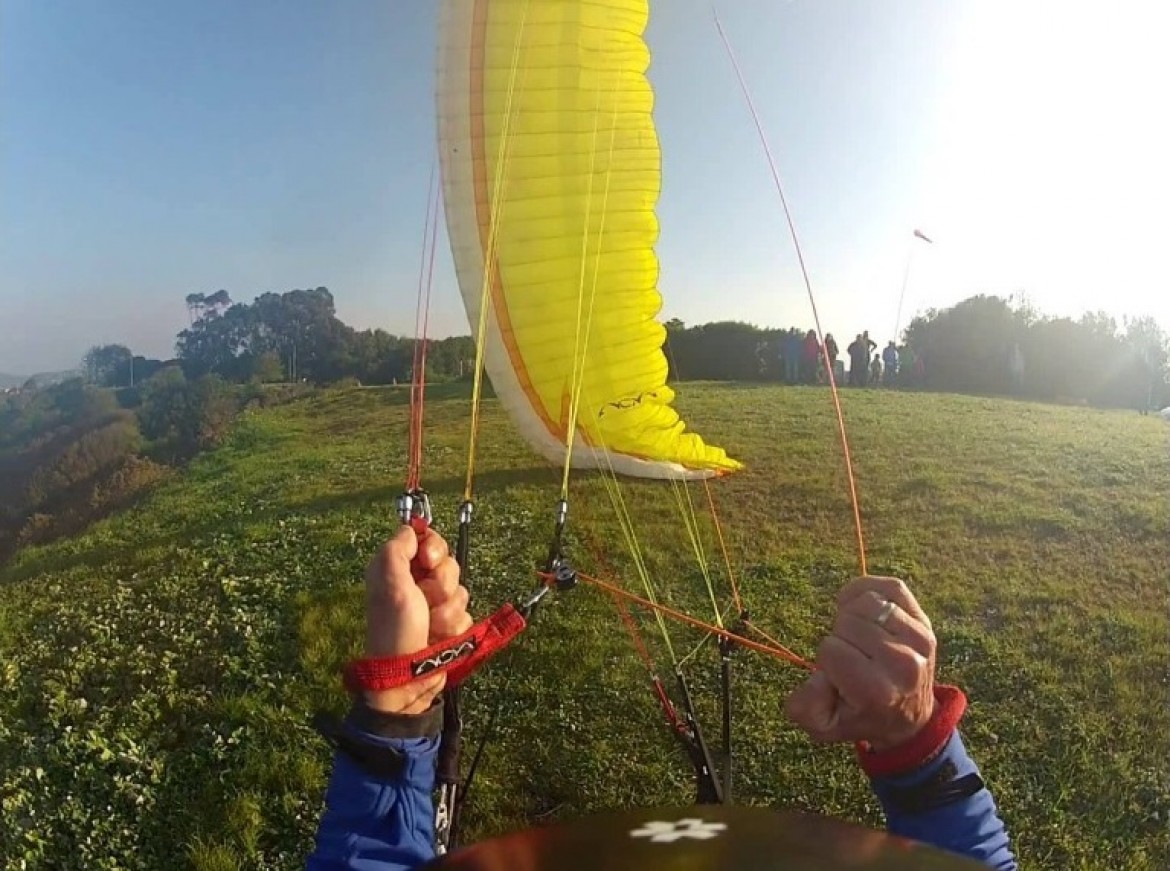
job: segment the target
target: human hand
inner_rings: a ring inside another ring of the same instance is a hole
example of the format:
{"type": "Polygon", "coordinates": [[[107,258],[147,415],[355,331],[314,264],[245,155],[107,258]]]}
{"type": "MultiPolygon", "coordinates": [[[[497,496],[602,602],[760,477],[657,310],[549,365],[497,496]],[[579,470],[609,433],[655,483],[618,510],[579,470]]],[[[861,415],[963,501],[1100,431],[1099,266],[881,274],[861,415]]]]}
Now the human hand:
{"type": "MultiPolygon", "coordinates": [[[[467,610],[469,593],[459,582],[459,566],[450,555],[446,541],[432,529],[421,537],[409,526],[403,526],[377,553],[366,571],[366,606],[367,624],[365,656],[371,658],[409,655],[441,640],[462,634],[472,626],[472,620],[467,610]]],[[[385,712],[414,714],[426,711],[446,684],[446,674],[440,673],[388,690],[364,692],[366,703],[373,709],[385,712]]]]}
{"type": "Polygon", "coordinates": [[[818,647],[817,669],[787,700],[785,713],[817,742],[867,742],[874,751],[883,751],[911,740],[932,718],[935,706],[934,683],[936,641],[930,621],[905,584],[897,578],[871,576],[854,579],[837,595],[838,613],[832,631],[818,647]]]}

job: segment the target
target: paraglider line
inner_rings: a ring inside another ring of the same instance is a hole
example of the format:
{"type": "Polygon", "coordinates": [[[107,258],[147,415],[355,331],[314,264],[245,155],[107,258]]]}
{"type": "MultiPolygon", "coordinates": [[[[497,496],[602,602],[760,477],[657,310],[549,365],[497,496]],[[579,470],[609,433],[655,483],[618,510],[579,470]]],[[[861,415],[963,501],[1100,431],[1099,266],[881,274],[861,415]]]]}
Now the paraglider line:
{"type": "Polygon", "coordinates": [[[732,565],[712,491],[708,480],[704,478],[704,485],[720,548],[723,558],[736,610],[741,614],[744,612],[743,604],[738,585],[732,565]]]}
{"type": "Polygon", "coordinates": [[[896,341],[901,324],[902,311],[913,259],[915,251],[915,246],[911,245],[906,261],[897,307],[895,325],[893,335],[896,341]]]}
{"type": "Polygon", "coordinates": [[[435,167],[433,161],[427,186],[427,202],[423,225],[423,232],[416,297],[415,340],[412,352],[412,362],[410,388],[410,414],[407,462],[407,472],[405,488],[408,492],[418,488],[418,474],[415,467],[417,428],[416,424],[419,413],[417,392],[420,339],[422,327],[422,309],[424,298],[424,287],[431,217],[434,199],[434,179],[435,167]]]}
{"type": "MultiPolygon", "coordinates": [[[[476,355],[471,404],[471,419],[464,496],[464,502],[470,502],[473,496],[476,452],[481,409],[480,404],[482,392],[489,303],[496,306],[491,291],[497,279],[497,254],[500,222],[502,217],[502,193],[511,155],[511,129],[517,80],[528,12],[528,1],[523,6],[512,53],[503,117],[499,137],[498,155],[490,200],[488,235],[484,260],[484,274],[481,288],[478,327],[476,335],[476,355]]],[[[520,90],[523,94],[528,68],[526,62],[521,75],[520,90]]]]}
{"type": "Polygon", "coordinates": [[[663,709],[664,715],[669,725],[676,729],[680,727],[681,721],[675,708],[666,692],[654,667],[653,660],[642,638],[627,604],[620,596],[612,595],[614,605],[627,629],[639,657],[643,662],[649,674],[652,686],[663,709]]]}
{"type": "MultiPolygon", "coordinates": [[[[731,641],[748,649],[780,659],[807,670],[812,671],[812,665],[797,654],[782,646],[769,646],[730,631],[704,622],[667,606],[653,602],[600,579],[579,572],[577,576],[580,580],[660,614],[731,641]]],[[[541,573],[541,577],[551,583],[554,578],[546,573],[541,573]]]]}
{"type": "Polygon", "coordinates": [[[433,161],[428,185],[428,201],[425,219],[416,308],[416,322],[410,394],[411,415],[410,419],[408,468],[406,486],[408,492],[419,488],[421,477],[426,354],[430,303],[433,284],[439,204],[439,188],[435,185],[436,167],[433,161]],[[429,268],[428,263],[428,242],[429,246],[429,268]]]}
{"type": "Polygon", "coordinates": [[[860,575],[868,575],[864,535],[856,481],[844,418],[832,363],[825,358],[824,335],[805,259],[772,151],[750,92],[731,44],[724,30],[716,8],[713,2],[711,7],[715,25],[734,70],[765,154],[776,190],[779,196],[798,261],[804,285],[809,299],[822,356],[825,360],[845,463],[854,523],[860,575]]]}

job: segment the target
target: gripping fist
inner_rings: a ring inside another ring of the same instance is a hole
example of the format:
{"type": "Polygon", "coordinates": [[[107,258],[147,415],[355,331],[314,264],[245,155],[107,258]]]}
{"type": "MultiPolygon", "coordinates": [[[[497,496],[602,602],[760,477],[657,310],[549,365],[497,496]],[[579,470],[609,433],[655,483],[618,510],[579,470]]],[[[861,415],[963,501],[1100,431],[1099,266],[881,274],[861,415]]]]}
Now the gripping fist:
{"type": "Polygon", "coordinates": [[[861,577],[851,582],[837,595],[838,613],[832,631],[818,647],[817,670],[789,698],[785,708],[788,716],[817,742],[867,742],[874,751],[886,750],[912,739],[931,719],[935,708],[934,683],[936,642],[931,623],[903,581],[887,577],[861,577]]]}
{"type": "MultiPolygon", "coordinates": [[[[367,623],[365,656],[370,658],[410,655],[438,641],[462,634],[472,626],[472,620],[467,610],[469,593],[459,582],[460,571],[443,538],[431,529],[421,537],[409,526],[404,526],[381,547],[366,571],[366,605],[367,623]]],[[[385,712],[414,714],[426,711],[446,684],[446,674],[438,674],[421,678],[407,685],[388,690],[365,692],[366,702],[371,708],[385,712]]]]}

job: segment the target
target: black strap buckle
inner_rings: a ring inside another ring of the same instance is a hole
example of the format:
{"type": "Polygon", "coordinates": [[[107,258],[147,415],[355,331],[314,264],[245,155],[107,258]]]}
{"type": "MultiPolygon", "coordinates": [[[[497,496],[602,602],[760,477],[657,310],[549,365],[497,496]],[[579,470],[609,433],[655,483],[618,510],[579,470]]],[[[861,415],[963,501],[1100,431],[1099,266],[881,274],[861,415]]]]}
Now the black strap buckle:
{"type": "Polygon", "coordinates": [[[891,786],[884,789],[890,803],[904,813],[911,814],[919,814],[939,809],[962,801],[976,794],[986,786],[978,773],[973,772],[955,779],[956,770],[953,764],[948,762],[934,775],[923,782],[912,786],[891,786]]]}

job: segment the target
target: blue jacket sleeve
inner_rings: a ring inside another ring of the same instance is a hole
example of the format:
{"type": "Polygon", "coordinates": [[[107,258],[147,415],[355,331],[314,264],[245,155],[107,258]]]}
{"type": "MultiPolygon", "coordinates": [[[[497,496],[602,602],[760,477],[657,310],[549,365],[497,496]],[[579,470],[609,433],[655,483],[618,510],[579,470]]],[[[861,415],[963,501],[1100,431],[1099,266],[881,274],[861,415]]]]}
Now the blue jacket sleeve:
{"type": "Polygon", "coordinates": [[[999,817],[993,797],[983,784],[976,765],[967,753],[958,731],[954,731],[939,755],[928,763],[908,774],[873,779],[873,788],[883,807],[890,832],[978,860],[999,871],[1016,871],[1017,863],[1011,851],[1006,827],[999,817]],[[949,803],[933,802],[919,803],[912,799],[922,784],[939,783],[943,793],[950,789],[957,799],[949,803]],[[961,789],[964,783],[971,784],[967,789],[961,789]]]}
{"type": "Polygon", "coordinates": [[[411,738],[387,738],[360,731],[350,726],[350,733],[365,744],[395,748],[403,754],[405,762],[401,776],[392,780],[380,779],[366,772],[342,750],[335,753],[333,770],[326,796],[326,810],[316,835],[316,849],[307,862],[308,871],[408,871],[435,857],[432,794],[435,777],[435,760],[439,742],[437,737],[411,738]]]}
{"type": "Polygon", "coordinates": [[[1003,822],[975,764],[966,751],[957,727],[967,707],[966,697],[958,687],[935,684],[934,691],[936,702],[933,717],[913,739],[899,746],[876,753],[863,744],[858,747],[859,759],[883,808],[889,832],[978,860],[999,871],[1015,871],[1017,867],[1003,822]]]}

